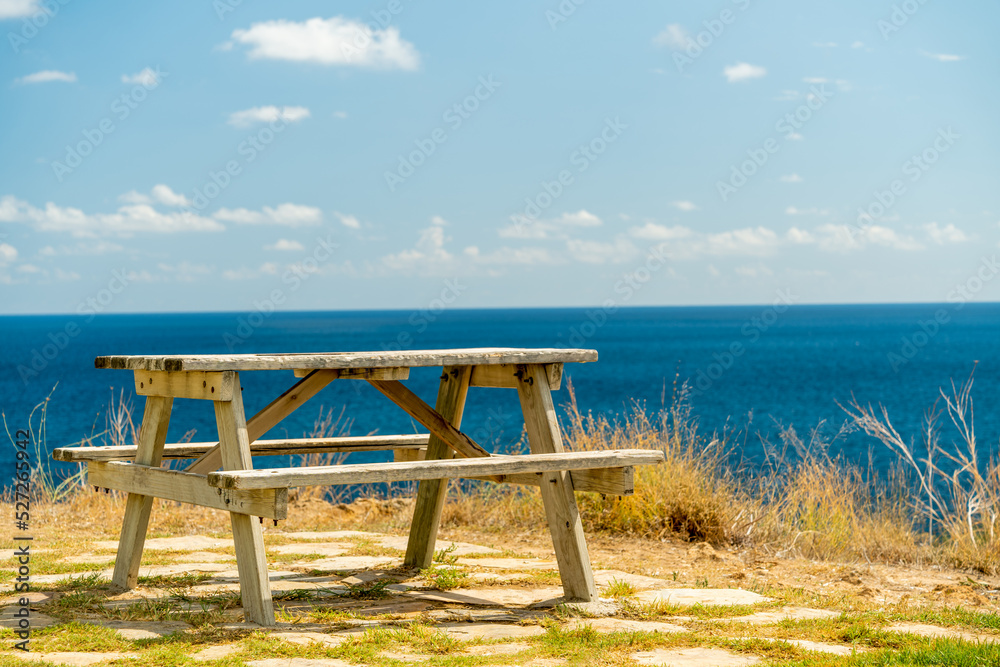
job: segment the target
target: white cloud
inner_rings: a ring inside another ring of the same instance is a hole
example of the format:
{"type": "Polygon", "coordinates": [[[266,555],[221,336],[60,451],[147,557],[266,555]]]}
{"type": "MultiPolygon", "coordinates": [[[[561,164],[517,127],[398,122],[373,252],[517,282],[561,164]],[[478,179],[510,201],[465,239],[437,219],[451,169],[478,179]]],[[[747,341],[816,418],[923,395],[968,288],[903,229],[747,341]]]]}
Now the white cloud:
{"type": "Polygon", "coordinates": [[[39,251],[39,255],[43,257],[72,256],[88,256],[101,255],[116,252],[120,252],[125,249],[123,245],[103,240],[88,242],[81,242],[73,246],[68,246],[62,245],[57,248],[50,245],[42,247],[39,251]]]}
{"type": "Polygon", "coordinates": [[[280,239],[272,245],[264,246],[264,250],[291,251],[303,251],[304,247],[299,241],[284,239],[280,239]]]}
{"type": "Polygon", "coordinates": [[[815,236],[808,231],[799,229],[796,227],[791,227],[786,234],[788,241],[794,244],[809,244],[817,242],[815,236]]]}
{"type": "Polygon", "coordinates": [[[940,228],[937,222],[932,222],[922,226],[931,241],[939,246],[948,243],[962,243],[970,240],[970,238],[953,224],[950,223],[940,228]]]}
{"type": "Polygon", "coordinates": [[[827,83],[828,79],[821,77],[804,77],[803,82],[810,84],[818,84],[827,83]]]}
{"type": "Polygon", "coordinates": [[[253,59],[271,59],[336,65],[409,70],[417,69],[420,62],[419,54],[412,44],[400,38],[399,30],[394,27],[372,30],[363,22],[338,16],[327,19],[317,17],[301,22],[278,20],[255,23],[248,29],[237,29],[232,34],[232,40],[250,47],[249,57],[253,59]]]}
{"type": "Polygon", "coordinates": [[[813,207],[806,209],[800,209],[793,206],[788,206],[785,210],[786,215],[816,215],[825,216],[831,212],[827,209],[820,209],[813,207]]]}
{"type": "Polygon", "coordinates": [[[343,214],[336,212],[333,214],[335,214],[343,226],[352,229],[360,229],[361,225],[360,221],[355,216],[343,214]]]}
{"type": "Polygon", "coordinates": [[[160,271],[171,277],[178,282],[192,282],[196,279],[212,274],[213,268],[206,265],[193,263],[185,260],[175,265],[164,263],[160,263],[156,266],[160,271]]]}
{"type": "Polygon", "coordinates": [[[766,68],[749,64],[744,62],[740,62],[735,65],[724,67],[723,73],[729,83],[735,83],[765,76],[767,72],[766,68]]]}
{"type": "Polygon", "coordinates": [[[781,182],[788,183],[799,183],[803,181],[802,177],[796,173],[791,173],[793,174],[782,175],[779,179],[781,182]]]}
{"type": "Polygon", "coordinates": [[[152,201],[150,197],[135,190],[130,191],[118,196],[118,201],[128,204],[148,204],[152,201]]]}
{"type": "Polygon", "coordinates": [[[80,237],[94,237],[102,235],[130,236],[139,233],[167,233],[221,231],[225,228],[215,220],[190,213],[162,213],[145,204],[123,205],[114,213],[87,214],[78,208],[60,207],[48,201],[43,210],[8,195],[0,199],[0,222],[23,222],[31,224],[37,231],[61,232],[80,237]]]}
{"type": "Polygon", "coordinates": [[[28,17],[32,16],[42,11],[40,0],[0,0],[0,20],[28,17]]]}
{"type": "Polygon", "coordinates": [[[812,46],[819,48],[833,48],[837,47],[837,42],[814,42],[812,46]]]}
{"type": "Polygon", "coordinates": [[[287,123],[296,122],[310,117],[310,110],[304,107],[293,107],[287,106],[280,108],[276,106],[265,106],[252,108],[232,113],[227,122],[237,128],[248,128],[256,124],[281,120],[287,123]]]}
{"type": "Polygon", "coordinates": [[[747,228],[717,233],[707,234],[705,238],[705,253],[713,255],[768,255],[772,253],[781,240],[773,230],[759,226],[755,228],[747,228]]]}
{"type": "Polygon", "coordinates": [[[156,71],[146,66],[143,70],[131,75],[122,75],[121,79],[122,83],[131,84],[137,84],[142,85],[148,88],[153,88],[159,84],[159,78],[156,71]]]}
{"type": "Polygon", "coordinates": [[[797,90],[782,90],[778,96],[774,98],[777,101],[791,101],[799,99],[800,94],[797,90]]]}
{"type": "Polygon", "coordinates": [[[69,73],[56,70],[43,70],[14,80],[16,83],[27,84],[50,82],[56,81],[73,83],[77,81],[77,77],[75,73],[69,73]]]}
{"type": "Polygon", "coordinates": [[[803,135],[796,132],[792,132],[785,135],[785,140],[790,140],[799,141],[804,139],[803,135]]]}
{"type": "Polygon", "coordinates": [[[155,200],[165,205],[173,207],[186,206],[190,206],[191,203],[184,194],[176,193],[169,187],[163,184],[156,184],[152,190],[152,195],[155,200]]]}
{"type": "Polygon", "coordinates": [[[454,257],[444,247],[446,239],[443,221],[440,217],[434,217],[431,226],[421,230],[419,238],[414,248],[384,256],[381,261],[386,267],[398,271],[427,273],[439,272],[452,264],[454,257]]]}
{"type": "Polygon", "coordinates": [[[335,111],[332,115],[336,118],[341,119],[345,119],[348,117],[348,113],[344,111],[335,111]]]}
{"type": "Polygon", "coordinates": [[[556,218],[515,223],[500,229],[498,235],[503,238],[538,239],[564,239],[568,238],[567,228],[578,227],[597,227],[603,224],[602,220],[597,216],[581,208],[578,212],[567,212],[556,218]]]}
{"type": "Polygon", "coordinates": [[[734,272],[738,275],[749,278],[755,278],[761,276],[773,276],[773,271],[764,264],[759,262],[755,264],[738,266],[734,268],[734,272]]]}
{"type": "Polygon", "coordinates": [[[592,264],[617,263],[625,262],[633,258],[638,254],[638,250],[633,243],[623,236],[619,236],[612,242],[608,243],[597,241],[571,239],[567,241],[566,246],[569,253],[576,261],[592,264]]]}
{"type": "Polygon", "coordinates": [[[463,250],[463,255],[478,265],[552,265],[565,264],[564,260],[552,254],[548,249],[537,247],[523,247],[519,248],[501,247],[489,254],[481,254],[478,246],[469,246],[463,250]]]}
{"type": "Polygon", "coordinates": [[[653,240],[666,241],[689,238],[693,236],[694,232],[689,228],[681,226],[668,227],[654,223],[649,222],[641,227],[634,227],[630,228],[629,232],[633,237],[648,240],[653,240]]]}
{"type": "Polygon", "coordinates": [[[266,206],[259,211],[243,208],[231,209],[221,208],[212,215],[216,219],[239,224],[258,225],[272,224],[293,227],[319,224],[322,220],[322,213],[319,208],[289,203],[285,203],[273,208],[266,206]]]}
{"type": "Polygon", "coordinates": [[[654,44],[676,50],[683,50],[689,47],[693,42],[692,38],[686,30],[679,24],[668,24],[666,28],[656,35],[653,39],[654,44]]]}
{"type": "Polygon", "coordinates": [[[700,209],[699,207],[691,201],[682,200],[680,201],[675,201],[670,204],[681,211],[688,212],[700,209]]]}
{"type": "Polygon", "coordinates": [[[936,60],[940,62],[955,62],[963,60],[967,57],[951,54],[936,54],[922,51],[921,53],[925,56],[936,60]]]}
{"type": "Polygon", "coordinates": [[[7,264],[17,260],[18,256],[18,252],[16,248],[6,243],[0,243],[0,265],[7,264]]]}
{"type": "Polygon", "coordinates": [[[910,251],[919,250],[924,247],[910,236],[901,235],[893,229],[878,225],[872,225],[862,228],[841,224],[825,224],[815,229],[815,238],[820,249],[833,252],[843,252],[862,249],[870,245],[874,245],[899,250],[910,251]]]}
{"type": "Polygon", "coordinates": [[[861,41],[856,41],[851,44],[851,48],[863,48],[865,44],[861,41]]]}

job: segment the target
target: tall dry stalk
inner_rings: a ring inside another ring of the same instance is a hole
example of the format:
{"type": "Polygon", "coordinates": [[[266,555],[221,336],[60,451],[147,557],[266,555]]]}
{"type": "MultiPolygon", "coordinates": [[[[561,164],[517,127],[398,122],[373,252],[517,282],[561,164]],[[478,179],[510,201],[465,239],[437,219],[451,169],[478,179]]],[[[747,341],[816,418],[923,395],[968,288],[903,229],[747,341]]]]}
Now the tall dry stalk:
{"type": "Polygon", "coordinates": [[[967,380],[958,387],[952,381],[950,394],[940,388],[940,399],[958,437],[947,446],[941,446],[936,411],[929,412],[924,420],[923,437],[926,452],[921,459],[892,425],[885,406],[860,405],[854,398],[846,410],[855,424],[897,454],[918,480],[920,492],[913,503],[914,509],[926,518],[930,527],[940,526],[948,540],[945,547],[955,565],[972,567],[991,574],[1000,573],[1000,540],[996,528],[1000,503],[1000,460],[996,456],[984,457],[980,455],[974,422],[974,403],[971,396],[975,367],[967,380]]]}

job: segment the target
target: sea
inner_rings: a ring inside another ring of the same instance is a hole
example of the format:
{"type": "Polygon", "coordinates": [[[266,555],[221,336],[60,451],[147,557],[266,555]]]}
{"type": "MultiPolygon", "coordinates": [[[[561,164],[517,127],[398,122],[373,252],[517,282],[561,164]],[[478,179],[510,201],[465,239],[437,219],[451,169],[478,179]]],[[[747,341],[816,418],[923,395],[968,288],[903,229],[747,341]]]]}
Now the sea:
{"type": "MultiPolygon", "coordinates": [[[[553,396],[564,415],[571,385],[580,410],[619,421],[639,408],[655,416],[682,398],[703,435],[719,434],[733,463],[753,469],[780,444],[780,432],[792,428],[804,439],[824,443],[830,454],[884,471],[897,461],[896,455],[863,433],[844,429],[848,416],[842,407],[852,401],[884,407],[898,432],[919,449],[925,416],[943,406],[940,397],[973,376],[974,424],[982,455],[995,455],[1000,434],[1000,304],[921,304],[519,309],[388,311],[33,315],[0,317],[0,409],[9,434],[28,428],[33,408],[47,400],[44,433],[39,427],[40,409],[30,423],[34,438],[42,438],[43,453],[97,436],[108,427],[110,412],[124,404],[140,419],[144,399],[135,396],[131,372],[94,369],[95,356],[117,354],[204,354],[308,352],[485,347],[567,347],[596,349],[598,362],[566,365],[563,387],[553,396]]],[[[352,435],[414,433],[423,429],[364,381],[338,380],[270,432],[268,438],[307,437],[325,417],[332,419],[335,434],[352,435]]],[[[469,394],[462,430],[489,449],[503,453],[518,446],[524,428],[514,390],[474,387],[469,394]]],[[[215,440],[214,412],[205,401],[177,400],[167,439],[215,440]]],[[[247,415],[251,415],[296,381],[291,371],[256,371],[241,374],[247,415]]],[[[433,405],[440,369],[413,369],[407,386],[433,405]]],[[[0,465],[13,476],[14,447],[0,446],[0,465]]],[[[387,453],[357,453],[346,463],[387,460],[387,453]]],[[[942,441],[947,445],[957,433],[942,414],[942,441]]],[[[273,459],[258,459],[257,467],[288,464],[273,459]]],[[[57,474],[74,468],[55,463],[57,474]]]]}

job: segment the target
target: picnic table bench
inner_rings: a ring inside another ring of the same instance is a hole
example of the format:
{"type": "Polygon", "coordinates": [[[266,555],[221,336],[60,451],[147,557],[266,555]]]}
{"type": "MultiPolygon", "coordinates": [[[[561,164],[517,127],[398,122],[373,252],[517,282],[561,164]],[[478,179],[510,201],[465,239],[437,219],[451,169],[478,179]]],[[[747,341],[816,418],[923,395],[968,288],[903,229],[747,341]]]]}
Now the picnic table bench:
{"type": "Polygon", "coordinates": [[[404,564],[421,569],[430,566],[449,479],[470,478],[540,487],[566,600],[591,601],[597,595],[574,490],[626,495],[633,492],[633,466],[662,462],[662,452],[651,450],[565,451],[550,390],[560,386],[564,363],[597,361],[595,350],[485,348],[448,350],[285,354],[117,356],[96,357],[95,368],[133,370],[136,393],[146,400],[137,446],[59,448],[52,455],[58,460],[88,464],[88,484],[128,493],[112,584],[122,591],[136,586],[153,497],[229,511],[231,520],[245,619],[263,625],[275,624],[261,525],[262,518],[286,519],[289,487],[420,480],[404,564]],[[429,434],[266,440],[261,437],[334,380],[365,380],[427,429],[429,434]],[[469,387],[516,388],[525,422],[530,455],[493,455],[459,429],[469,387]],[[219,434],[217,442],[165,443],[174,398],[212,400],[219,434]],[[301,379],[247,421],[238,373],[258,370],[291,370],[301,379]],[[344,465],[254,469],[252,456],[259,456],[393,450],[394,462],[344,465]],[[434,409],[403,385],[412,367],[443,368],[434,409]],[[182,471],[160,467],[165,459],[195,459],[182,471]]]}

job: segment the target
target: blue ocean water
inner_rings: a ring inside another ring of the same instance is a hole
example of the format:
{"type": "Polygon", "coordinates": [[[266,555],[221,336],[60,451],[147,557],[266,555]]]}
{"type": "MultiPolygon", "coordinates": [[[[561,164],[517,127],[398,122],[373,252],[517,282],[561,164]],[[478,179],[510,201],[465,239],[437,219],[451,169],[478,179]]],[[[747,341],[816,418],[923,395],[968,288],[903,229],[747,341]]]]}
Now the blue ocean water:
{"type": "MultiPolygon", "coordinates": [[[[158,314],[78,316],[0,316],[0,405],[10,430],[24,427],[32,407],[51,393],[47,438],[50,446],[67,445],[103,427],[111,397],[132,396],[131,372],[93,369],[94,356],[110,354],[301,352],[506,346],[517,347],[584,347],[599,350],[598,363],[566,365],[581,409],[614,416],[627,412],[635,401],[654,411],[670,400],[677,380],[691,385],[691,406],[704,431],[728,430],[734,457],[750,462],[761,460],[763,439],[775,440],[777,425],[793,426],[803,435],[821,423],[832,436],[846,416],[838,406],[854,396],[861,402],[883,403],[903,437],[918,438],[924,411],[936,402],[939,387],[966,379],[975,364],[976,429],[984,452],[995,453],[1000,432],[1000,413],[994,408],[1000,387],[1000,304],[908,304],[879,305],[622,308],[613,312],[592,309],[455,310],[439,313],[406,311],[158,314]]],[[[350,434],[417,432],[414,422],[363,381],[344,380],[336,382],[271,432],[268,437],[301,437],[310,431],[322,405],[350,417],[350,434]]],[[[462,428],[485,446],[503,451],[519,439],[522,426],[515,392],[501,389],[472,389],[462,428]]],[[[168,438],[174,441],[195,428],[195,440],[213,440],[214,415],[210,404],[177,400],[168,438]]],[[[241,376],[247,413],[253,413],[294,382],[291,372],[248,372],[241,376]]],[[[861,462],[871,454],[877,467],[886,468],[894,457],[861,434],[838,439],[833,448],[861,462]]],[[[408,386],[433,404],[439,369],[414,369],[408,386]]],[[[0,459],[5,465],[13,459],[12,447],[1,447],[0,459]]],[[[565,385],[555,397],[558,405],[568,400],[565,385]]],[[[356,455],[357,461],[379,459],[384,454],[356,455]]],[[[140,416],[143,402],[131,399],[140,416]]]]}

